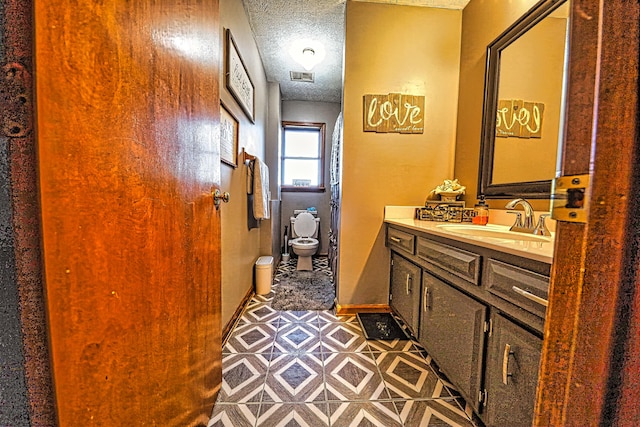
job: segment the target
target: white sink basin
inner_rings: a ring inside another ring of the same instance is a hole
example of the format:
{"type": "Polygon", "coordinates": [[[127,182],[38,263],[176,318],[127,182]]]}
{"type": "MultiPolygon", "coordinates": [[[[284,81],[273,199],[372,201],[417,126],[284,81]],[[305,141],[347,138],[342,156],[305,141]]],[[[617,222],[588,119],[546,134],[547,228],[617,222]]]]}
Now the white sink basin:
{"type": "Polygon", "coordinates": [[[452,233],[478,237],[486,237],[496,239],[533,242],[547,243],[552,241],[551,237],[547,236],[542,236],[524,233],[509,231],[508,227],[504,227],[491,225],[483,226],[468,224],[440,224],[435,227],[441,230],[452,233]]]}

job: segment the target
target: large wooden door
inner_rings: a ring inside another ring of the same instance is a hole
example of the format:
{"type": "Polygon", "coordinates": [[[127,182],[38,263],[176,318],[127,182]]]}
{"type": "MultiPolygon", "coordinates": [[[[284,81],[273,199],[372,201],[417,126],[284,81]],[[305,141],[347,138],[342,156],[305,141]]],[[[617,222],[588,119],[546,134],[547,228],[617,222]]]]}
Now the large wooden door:
{"type": "Polygon", "coordinates": [[[56,404],[60,426],[206,426],[221,379],[220,260],[219,218],[211,192],[220,182],[218,138],[219,117],[220,33],[218,1],[114,1],[35,0],[35,37],[37,132],[46,292],[56,404]]]}
{"type": "Polygon", "coordinates": [[[587,224],[560,222],[557,228],[555,259],[551,275],[550,298],[545,329],[540,377],[537,394],[535,426],[571,426],[606,425],[640,426],[640,381],[640,308],[639,249],[640,224],[638,213],[640,205],[638,77],[640,4],[636,1],[614,0],[571,0],[571,35],[565,143],[563,149],[562,175],[591,174],[587,224]]]}

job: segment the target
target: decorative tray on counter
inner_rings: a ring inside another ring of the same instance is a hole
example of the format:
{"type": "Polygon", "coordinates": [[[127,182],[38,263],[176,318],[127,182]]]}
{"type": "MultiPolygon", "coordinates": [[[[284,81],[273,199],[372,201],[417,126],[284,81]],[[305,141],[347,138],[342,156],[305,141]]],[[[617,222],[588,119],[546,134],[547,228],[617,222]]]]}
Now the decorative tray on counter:
{"type": "Polygon", "coordinates": [[[440,201],[427,201],[424,207],[416,208],[415,213],[415,219],[422,220],[442,222],[471,222],[474,215],[474,208],[465,208],[465,201],[459,201],[446,202],[440,201]]]}

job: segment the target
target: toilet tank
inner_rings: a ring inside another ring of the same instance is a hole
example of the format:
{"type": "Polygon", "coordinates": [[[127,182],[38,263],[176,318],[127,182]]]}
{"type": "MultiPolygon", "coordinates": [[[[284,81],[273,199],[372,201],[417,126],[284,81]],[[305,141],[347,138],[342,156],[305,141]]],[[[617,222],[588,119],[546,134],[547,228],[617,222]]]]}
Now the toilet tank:
{"type": "MultiPolygon", "coordinates": [[[[290,217],[291,230],[292,238],[295,238],[300,237],[295,233],[294,226],[295,220],[295,216],[291,216],[293,217],[290,217]]],[[[318,238],[318,233],[320,220],[321,219],[316,216],[315,220],[316,226],[313,235],[308,237],[314,238],[318,238]]]]}

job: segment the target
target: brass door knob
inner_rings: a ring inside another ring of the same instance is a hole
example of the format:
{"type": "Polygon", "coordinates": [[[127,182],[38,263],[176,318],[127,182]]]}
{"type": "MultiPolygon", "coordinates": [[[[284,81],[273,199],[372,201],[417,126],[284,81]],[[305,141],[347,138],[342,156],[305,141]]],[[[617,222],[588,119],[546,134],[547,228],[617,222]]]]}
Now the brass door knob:
{"type": "Polygon", "coordinates": [[[219,208],[221,202],[223,202],[228,203],[230,199],[230,194],[227,192],[222,192],[218,189],[216,189],[213,194],[214,202],[216,208],[219,208]]]}

